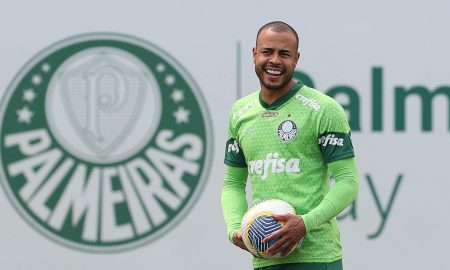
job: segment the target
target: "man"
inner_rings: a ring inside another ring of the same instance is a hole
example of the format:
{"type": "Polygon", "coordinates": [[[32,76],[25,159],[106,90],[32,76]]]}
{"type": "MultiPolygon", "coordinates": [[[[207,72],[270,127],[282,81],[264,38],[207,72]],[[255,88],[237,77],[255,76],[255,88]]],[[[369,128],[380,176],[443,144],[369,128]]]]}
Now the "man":
{"type": "Polygon", "coordinates": [[[302,245],[289,255],[278,259],[253,258],[253,267],[260,270],[305,269],[342,269],[342,253],[336,216],[356,198],[358,187],[358,181],[353,149],[350,137],[350,129],[343,109],[335,100],[293,79],[294,70],[300,57],[298,50],[298,35],[292,27],[283,22],[275,21],[262,26],[258,32],[253,54],[255,70],[260,82],[261,89],[235,102],[229,115],[228,134],[225,155],[226,169],[222,194],[222,206],[230,241],[245,250],[239,229],[242,218],[247,209],[245,188],[248,176],[251,182],[253,204],[268,199],[281,199],[293,205],[298,215],[275,215],[274,217],[285,222],[285,226],[264,239],[267,242],[279,238],[267,251],[273,254],[289,250],[304,237],[302,245]],[[335,185],[330,189],[330,172],[335,179],[335,185]]]}

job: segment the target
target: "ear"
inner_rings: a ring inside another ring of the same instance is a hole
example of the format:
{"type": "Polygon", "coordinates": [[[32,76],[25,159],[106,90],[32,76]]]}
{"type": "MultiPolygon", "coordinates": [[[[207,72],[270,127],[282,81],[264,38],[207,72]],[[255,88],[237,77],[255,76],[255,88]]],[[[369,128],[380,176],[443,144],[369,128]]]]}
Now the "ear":
{"type": "Polygon", "coordinates": [[[300,53],[299,50],[296,54],[296,59],[297,57],[296,62],[296,66],[298,62],[299,62],[300,58],[300,53]]]}
{"type": "Polygon", "coordinates": [[[256,51],[256,47],[253,47],[252,51],[253,59],[253,63],[255,63],[256,51]]]}

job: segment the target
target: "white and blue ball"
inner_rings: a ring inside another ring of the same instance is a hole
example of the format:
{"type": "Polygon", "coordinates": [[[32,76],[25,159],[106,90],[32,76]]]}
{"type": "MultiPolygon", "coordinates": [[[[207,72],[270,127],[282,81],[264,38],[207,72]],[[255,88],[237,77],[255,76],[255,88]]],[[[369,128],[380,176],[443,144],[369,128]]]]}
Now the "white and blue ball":
{"type": "MultiPolygon", "coordinates": [[[[275,219],[272,215],[275,214],[296,214],[295,209],[288,203],[282,200],[276,199],[264,201],[253,206],[246,212],[242,220],[241,227],[242,238],[244,243],[247,248],[255,257],[266,258],[281,258],[281,252],[271,255],[267,253],[267,249],[275,243],[279,239],[275,239],[267,243],[263,243],[263,239],[284,226],[284,223],[275,219]]],[[[296,249],[300,245],[296,245],[287,253],[289,254],[296,249]]]]}

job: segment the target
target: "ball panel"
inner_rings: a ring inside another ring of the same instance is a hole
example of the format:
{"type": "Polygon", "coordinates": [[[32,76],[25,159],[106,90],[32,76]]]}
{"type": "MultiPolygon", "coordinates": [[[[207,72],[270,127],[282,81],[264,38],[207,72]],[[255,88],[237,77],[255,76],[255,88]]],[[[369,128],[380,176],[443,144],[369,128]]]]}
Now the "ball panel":
{"type": "Polygon", "coordinates": [[[282,226],[276,219],[271,216],[267,215],[263,215],[258,217],[252,222],[248,231],[249,238],[251,243],[259,255],[260,253],[266,254],[267,249],[275,243],[277,239],[271,241],[267,243],[263,243],[263,239],[268,236],[272,233],[282,228],[282,226]]]}

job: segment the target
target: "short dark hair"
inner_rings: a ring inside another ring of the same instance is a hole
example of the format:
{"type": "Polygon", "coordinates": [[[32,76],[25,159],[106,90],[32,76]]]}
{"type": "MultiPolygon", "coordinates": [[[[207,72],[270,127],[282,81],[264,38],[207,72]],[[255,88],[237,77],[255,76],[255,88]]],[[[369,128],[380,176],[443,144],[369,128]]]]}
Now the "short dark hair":
{"type": "Polygon", "coordinates": [[[299,40],[297,32],[295,31],[293,27],[286,23],[281,21],[273,21],[268,23],[267,23],[261,27],[258,31],[256,38],[256,43],[257,41],[259,36],[262,31],[263,30],[267,28],[268,28],[275,32],[279,33],[283,32],[287,32],[289,31],[293,33],[296,39],[297,43],[297,49],[298,51],[299,44],[299,40]]]}

